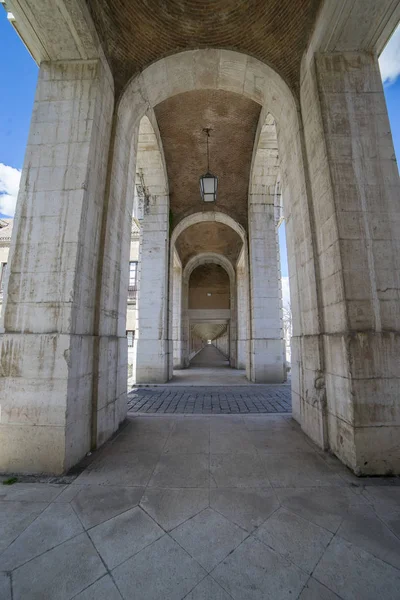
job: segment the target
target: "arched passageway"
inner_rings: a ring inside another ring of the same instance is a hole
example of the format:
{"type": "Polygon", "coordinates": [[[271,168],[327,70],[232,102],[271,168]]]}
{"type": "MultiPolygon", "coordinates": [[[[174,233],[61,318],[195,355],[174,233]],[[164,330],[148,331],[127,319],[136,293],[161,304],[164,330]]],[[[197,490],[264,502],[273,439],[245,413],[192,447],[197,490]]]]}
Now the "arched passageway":
{"type": "Polygon", "coordinates": [[[305,432],[322,448],[329,448],[359,473],[398,470],[399,456],[392,443],[399,428],[393,388],[397,361],[399,303],[392,273],[397,273],[398,254],[395,250],[397,206],[389,190],[398,188],[398,176],[386,155],[394,150],[380,123],[389,131],[381,86],[376,82],[377,60],[370,54],[315,54],[318,42],[313,39],[303,60],[297,94],[273,68],[253,57],[222,49],[186,51],[157,60],[129,81],[114,108],[113,80],[105,63],[43,64],[17,213],[3,316],[3,385],[12,387],[3,409],[4,467],[61,472],[110,436],[126,415],[126,304],[133,204],[140,227],[140,253],[136,369],[138,381],[166,382],[171,375],[174,357],[185,367],[186,321],[174,317],[173,305],[181,303],[181,314],[185,313],[185,270],[190,261],[205,253],[219,254],[230,263],[235,289],[231,294],[230,343],[229,358],[233,366],[245,363],[248,377],[254,382],[278,382],[286,378],[283,351],[276,228],[277,190],[281,188],[287,226],[293,319],[293,413],[305,432]],[[70,163],[74,154],[68,147],[62,178],[44,172],[35,140],[45,134],[40,105],[60,101],[57,84],[50,93],[52,79],[67,81],[70,127],[80,119],[85,122],[85,157],[77,174],[70,163]],[[210,139],[211,168],[220,176],[217,203],[206,207],[198,193],[198,177],[207,169],[204,126],[214,129],[210,139]],[[32,348],[37,359],[35,385],[29,410],[21,411],[29,372],[28,361],[32,348]],[[89,82],[86,101],[73,92],[81,78],[89,82]],[[383,235],[377,234],[376,213],[386,216],[383,235]],[[46,250],[36,245],[43,235],[52,246],[46,250]],[[376,135],[381,136],[385,153],[376,152],[376,135]],[[372,401],[380,406],[379,417],[368,409],[372,401]],[[375,89],[375,105],[370,108],[368,91],[375,89]],[[43,276],[40,266],[44,252],[48,269],[43,276]],[[360,136],[368,142],[362,147],[353,140],[360,136]],[[381,447],[379,456],[372,457],[371,447],[381,447]],[[341,134],[336,129],[345,117],[346,126],[341,134]],[[38,409],[45,397],[49,411],[38,409]],[[52,194],[51,211],[46,199],[49,189],[52,194]],[[241,242],[233,244],[230,229],[241,242]],[[360,89],[360,77],[369,83],[360,89]]]}

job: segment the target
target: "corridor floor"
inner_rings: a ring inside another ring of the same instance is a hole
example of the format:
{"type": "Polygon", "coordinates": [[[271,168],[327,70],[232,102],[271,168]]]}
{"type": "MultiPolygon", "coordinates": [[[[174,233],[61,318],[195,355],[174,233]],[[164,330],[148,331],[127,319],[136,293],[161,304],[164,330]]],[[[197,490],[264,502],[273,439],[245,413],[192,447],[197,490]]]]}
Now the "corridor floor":
{"type": "Polygon", "coordinates": [[[229,369],[229,361],[215,346],[211,345],[207,345],[197,354],[196,354],[190,362],[190,368],[212,368],[229,369]]]}
{"type": "Polygon", "coordinates": [[[0,599],[5,600],[237,600],[398,600],[400,587],[400,489],[397,478],[356,478],[334,458],[317,450],[288,415],[266,415],[158,416],[131,416],[120,433],[101,450],[88,457],[85,469],[60,481],[0,485],[0,599]]]}
{"type": "Polygon", "coordinates": [[[229,366],[229,362],[223,354],[212,345],[206,345],[191,361],[188,369],[174,370],[172,379],[169,384],[180,386],[206,386],[221,385],[225,386],[248,385],[253,385],[247,380],[245,370],[234,369],[229,366]]]}

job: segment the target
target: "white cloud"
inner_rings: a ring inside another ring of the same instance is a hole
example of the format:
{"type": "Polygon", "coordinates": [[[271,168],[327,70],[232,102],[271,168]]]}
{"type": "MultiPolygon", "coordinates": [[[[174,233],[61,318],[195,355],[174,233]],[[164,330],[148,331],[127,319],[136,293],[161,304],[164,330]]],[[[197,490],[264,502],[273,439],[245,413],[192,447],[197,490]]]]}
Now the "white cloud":
{"type": "Polygon", "coordinates": [[[10,166],[0,163],[0,213],[9,217],[13,217],[14,216],[21,174],[21,171],[10,166]]]}
{"type": "Polygon", "coordinates": [[[289,277],[283,277],[281,278],[282,286],[282,296],[283,306],[287,308],[290,304],[289,280],[289,277]]]}
{"type": "Polygon", "coordinates": [[[379,64],[381,72],[382,81],[387,84],[395,83],[394,82],[400,74],[400,24],[395,31],[382,53],[379,59],[379,64]]]}

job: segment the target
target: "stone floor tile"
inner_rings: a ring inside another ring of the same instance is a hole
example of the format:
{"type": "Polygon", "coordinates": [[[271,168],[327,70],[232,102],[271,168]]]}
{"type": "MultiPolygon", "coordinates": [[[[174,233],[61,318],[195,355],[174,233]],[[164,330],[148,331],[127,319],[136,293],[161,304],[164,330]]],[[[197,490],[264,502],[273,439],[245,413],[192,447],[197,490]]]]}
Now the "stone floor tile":
{"type": "Polygon", "coordinates": [[[285,453],[312,452],[314,451],[307,441],[305,434],[288,427],[283,433],[282,429],[265,432],[255,431],[252,432],[252,440],[255,447],[259,450],[269,453],[285,453]]]}
{"type": "Polygon", "coordinates": [[[363,507],[367,506],[365,499],[348,488],[344,487],[331,487],[329,488],[282,488],[276,489],[276,493],[282,505],[291,511],[313,523],[322,527],[334,533],[337,531],[345,517],[359,511],[363,507]]]}
{"type": "Polygon", "coordinates": [[[209,490],[201,488],[189,489],[185,488],[177,489],[155,488],[147,488],[140,505],[164,530],[169,531],[173,529],[209,506],[209,490]]]}
{"type": "Polygon", "coordinates": [[[395,535],[400,538],[400,486],[395,487],[381,486],[366,486],[362,493],[363,496],[366,500],[373,508],[378,517],[383,520],[395,535]]]}
{"type": "Polygon", "coordinates": [[[310,445],[335,474],[339,476],[346,484],[349,484],[356,488],[357,487],[361,487],[368,478],[362,478],[358,477],[345,465],[335,456],[329,452],[324,451],[316,445],[309,438],[309,443],[310,445]]]}
{"type": "Polygon", "coordinates": [[[177,417],[174,423],[171,434],[186,433],[191,433],[195,434],[199,432],[205,433],[209,431],[211,422],[210,418],[202,416],[185,416],[177,417]]]}
{"type": "Polygon", "coordinates": [[[144,488],[138,487],[104,486],[82,486],[72,501],[72,505],[83,524],[85,528],[90,528],[103,522],[138,505],[144,492],[144,488]]]}
{"type": "Polygon", "coordinates": [[[75,484],[108,485],[142,486],[146,485],[160,457],[160,454],[148,453],[134,453],[130,455],[123,454],[118,456],[103,456],[100,460],[93,463],[75,480],[75,484]]]}
{"type": "Polygon", "coordinates": [[[209,440],[209,431],[190,431],[192,432],[180,430],[178,431],[172,431],[165,446],[163,451],[164,453],[179,454],[196,454],[209,453],[210,449],[209,440]]]}
{"type": "Polygon", "coordinates": [[[400,572],[396,569],[365,551],[336,536],[332,541],[313,573],[313,577],[319,581],[345,600],[398,600],[400,587],[400,572]]]}
{"type": "Polygon", "coordinates": [[[206,509],[176,528],[171,532],[171,536],[194,558],[208,571],[210,571],[246,538],[247,533],[229,521],[223,516],[211,509],[206,509]]]}
{"type": "Polygon", "coordinates": [[[268,598],[275,600],[287,600],[291,598],[295,599],[300,593],[308,578],[307,574],[302,571],[258,540],[250,536],[239,547],[214,569],[211,576],[236,600],[264,600],[268,598]]]}
{"type": "Polygon", "coordinates": [[[5,571],[10,571],[52,548],[83,532],[83,528],[70,504],[50,504],[20,535],[0,556],[0,570],[5,571]]]}
{"type": "Polygon", "coordinates": [[[216,581],[209,575],[204,579],[186,596],[185,595],[185,600],[232,600],[232,597],[226,593],[216,581]]]}
{"type": "Polygon", "coordinates": [[[12,599],[11,592],[11,578],[10,574],[6,573],[0,572],[0,596],[1,600],[10,600],[12,599]]]}
{"type": "Polygon", "coordinates": [[[282,453],[273,454],[267,451],[259,451],[259,455],[265,467],[267,476],[273,487],[301,487],[336,486],[345,485],[338,475],[334,473],[316,453],[312,452],[282,453]]]}
{"type": "Polygon", "coordinates": [[[146,452],[156,454],[161,453],[169,435],[169,431],[164,433],[143,433],[139,431],[137,434],[127,433],[121,433],[107,448],[109,455],[120,453],[146,452]]]}
{"type": "Polygon", "coordinates": [[[181,600],[205,577],[206,573],[202,567],[193,559],[173,540],[168,535],[164,536],[118,567],[113,572],[114,579],[125,600],[132,600],[132,590],[135,590],[136,597],[141,600],[181,600]]]}
{"type": "Polygon", "coordinates": [[[311,577],[310,577],[299,598],[299,600],[341,600],[340,597],[323,585],[311,577]]]}
{"type": "Polygon", "coordinates": [[[352,514],[346,515],[337,533],[340,537],[357,546],[399,569],[400,569],[400,541],[384,523],[376,516],[372,510],[366,507],[362,507],[359,511],[354,511],[352,514]]]}
{"type": "Polygon", "coordinates": [[[291,419],[290,421],[282,415],[274,415],[243,416],[243,423],[248,431],[268,432],[275,431],[284,431],[293,430],[295,422],[291,419]]]}
{"type": "Polygon", "coordinates": [[[375,507],[389,512],[394,511],[400,511],[400,486],[385,486],[375,485],[373,486],[368,486],[364,488],[362,494],[368,502],[375,507]]]}
{"type": "Polygon", "coordinates": [[[3,502],[0,502],[0,552],[6,549],[30,524],[48,505],[48,503],[38,502],[3,502]]]}
{"type": "Polygon", "coordinates": [[[257,454],[253,455],[247,454],[228,455],[224,454],[211,454],[210,461],[210,478],[211,487],[220,487],[227,488],[231,487],[254,488],[265,488],[271,486],[262,463],[257,454]]]}
{"type": "Polygon", "coordinates": [[[100,579],[76,596],[75,595],[74,600],[121,600],[121,596],[119,592],[114,583],[109,575],[106,575],[100,579]]]}
{"type": "Polygon", "coordinates": [[[210,440],[210,452],[213,454],[226,454],[249,453],[254,454],[256,453],[256,449],[253,443],[253,437],[252,433],[244,431],[237,432],[227,431],[211,431],[210,440]]]}
{"type": "Polygon", "coordinates": [[[69,600],[102,576],[106,571],[102,562],[86,533],[84,533],[67,541],[46,553],[30,561],[13,572],[13,600],[69,600]]]}
{"type": "Polygon", "coordinates": [[[85,485],[76,485],[74,482],[64,487],[63,491],[54,499],[53,503],[67,503],[71,502],[74,498],[80,491],[86,487],[85,485]]]}
{"type": "Polygon", "coordinates": [[[147,416],[141,415],[130,419],[128,414],[128,421],[126,427],[120,432],[122,433],[138,435],[139,434],[159,434],[163,436],[171,431],[175,424],[177,418],[171,417],[167,417],[163,415],[156,418],[153,416],[147,416]]]}
{"type": "Polygon", "coordinates": [[[149,487],[184,488],[184,487],[191,488],[209,488],[209,456],[205,454],[166,454],[161,456],[159,461],[149,482],[149,487]]]}
{"type": "Polygon", "coordinates": [[[9,486],[0,485],[0,501],[9,501],[14,502],[18,501],[39,502],[45,502],[49,503],[55,500],[60,493],[65,489],[65,485],[56,484],[34,483],[16,483],[9,486]]]}
{"type": "Polygon", "coordinates": [[[332,534],[325,530],[282,508],[277,511],[262,525],[257,530],[255,534],[261,541],[307,572],[311,573],[321,557],[332,538],[332,534]]]}
{"type": "Polygon", "coordinates": [[[248,531],[251,531],[262,524],[280,505],[279,501],[275,493],[272,489],[252,488],[241,489],[239,488],[217,488],[210,490],[210,506],[222,514],[232,522],[242,527],[248,531]]]}
{"type": "Polygon", "coordinates": [[[112,569],[153,542],[164,534],[163,530],[142,510],[138,506],[132,509],[98,525],[88,532],[99,553],[109,568],[112,569]]]}

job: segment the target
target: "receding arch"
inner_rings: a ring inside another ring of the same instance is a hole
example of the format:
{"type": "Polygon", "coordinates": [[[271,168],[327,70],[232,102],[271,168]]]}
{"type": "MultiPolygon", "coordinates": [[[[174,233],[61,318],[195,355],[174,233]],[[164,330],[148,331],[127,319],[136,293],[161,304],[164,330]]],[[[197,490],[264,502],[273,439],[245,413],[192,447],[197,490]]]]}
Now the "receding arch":
{"type": "Polygon", "coordinates": [[[168,328],[168,319],[166,298],[167,292],[166,273],[168,269],[168,254],[169,206],[168,183],[161,141],[156,121],[151,114],[142,117],[139,125],[137,139],[135,185],[135,208],[140,227],[137,315],[137,333],[135,337],[133,359],[137,382],[153,380],[161,382],[168,378],[168,350],[166,342],[168,328]],[[147,299],[151,297],[153,299],[150,307],[147,299]],[[152,357],[157,355],[157,361],[152,357]]]}
{"type": "Polygon", "coordinates": [[[138,205],[134,207],[134,216],[138,218],[143,218],[146,208],[146,202],[154,201],[160,196],[167,196],[169,192],[168,189],[168,180],[161,140],[156,121],[154,117],[152,124],[148,115],[144,115],[140,121],[138,132],[136,170],[135,181],[136,193],[135,195],[138,200],[138,205]]]}
{"type": "Polygon", "coordinates": [[[246,233],[243,227],[227,214],[216,211],[207,211],[203,212],[194,213],[182,219],[172,232],[170,240],[172,247],[181,233],[186,229],[191,226],[201,222],[214,221],[225,224],[235,231],[240,237],[245,244],[246,239],[246,233]]]}
{"type": "MultiPolygon", "coordinates": [[[[298,333],[293,354],[292,387],[294,415],[301,423],[304,430],[321,446],[325,445],[322,421],[323,399],[314,384],[320,376],[320,357],[311,368],[306,370],[302,356],[308,354],[304,345],[316,342],[321,332],[317,298],[315,265],[316,257],[313,239],[311,207],[308,200],[304,158],[304,143],[298,103],[285,81],[269,66],[258,60],[241,53],[222,49],[207,49],[181,52],[158,61],[148,67],[130,81],[120,99],[115,113],[115,134],[109,197],[109,223],[118,220],[123,213],[129,219],[129,212],[123,207],[127,197],[133,198],[133,191],[127,174],[133,165],[136,169],[136,141],[140,119],[146,114],[152,123],[155,105],[172,96],[197,89],[219,89],[239,93],[261,105],[259,124],[255,138],[254,154],[268,113],[275,118],[280,161],[280,170],[287,222],[292,221],[291,236],[288,245],[292,244],[294,251],[289,253],[289,274],[296,273],[298,280],[298,333]]],[[[171,236],[171,252],[180,229],[176,227],[171,236]]],[[[106,318],[115,319],[115,313],[109,311],[106,318]]],[[[169,276],[170,288],[168,297],[171,298],[172,284],[169,276]]],[[[171,331],[171,319],[167,330],[171,331]]]]}
{"type": "Polygon", "coordinates": [[[206,252],[197,255],[191,258],[186,265],[183,271],[182,284],[182,321],[183,343],[183,363],[188,366],[189,357],[188,354],[189,329],[190,327],[188,314],[189,302],[188,304],[189,290],[189,284],[190,276],[197,267],[207,264],[216,264],[223,268],[229,277],[230,287],[230,311],[229,330],[230,348],[229,357],[231,366],[235,368],[237,360],[237,350],[236,346],[237,334],[237,311],[236,288],[236,274],[233,266],[229,259],[220,254],[212,252],[206,252]]]}
{"type": "Polygon", "coordinates": [[[194,269],[201,265],[206,264],[217,264],[224,268],[233,284],[235,283],[235,271],[230,261],[224,256],[220,254],[209,252],[199,254],[191,258],[186,265],[183,272],[183,278],[185,282],[190,280],[190,276],[194,269]]]}
{"type": "Polygon", "coordinates": [[[270,105],[270,109],[278,119],[286,114],[297,110],[294,96],[288,85],[278,73],[268,65],[248,55],[233,51],[209,48],[208,49],[184,51],[156,61],[130,80],[125,89],[118,104],[118,116],[124,128],[131,129],[146,111],[171,96],[199,89],[219,89],[239,93],[263,106],[266,104],[270,105]]]}
{"type": "MultiPolygon", "coordinates": [[[[237,318],[236,281],[235,270],[229,260],[222,255],[215,253],[202,253],[190,259],[182,273],[182,335],[183,339],[182,348],[182,358],[181,363],[187,366],[186,348],[188,333],[188,322],[185,313],[187,312],[188,278],[186,275],[189,271],[187,269],[189,264],[195,265],[199,257],[209,262],[213,262],[212,258],[221,261],[219,264],[228,270],[231,282],[231,300],[233,303],[231,310],[232,315],[230,332],[231,338],[231,366],[236,366],[237,360],[237,350],[236,346],[237,330],[237,318]]],[[[229,227],[236,232],[242,241],[245,264],[248,266],[247,236],[243,227],[227,214],[216,211],[206,211],[192,214],[186,217],[179,222],[172,232],[170,239],[169,302],[171,307],[173,302],[175,281],[173,276],[174,262],[173,254],[176,242],[180,234],[193,225],[203,222],[217,222],[222,223],[229,227]]],[[[170,309],[169,318],[170,331],[172,331],[173,325],[173,311],[170,309]]],[[[246,282],[247,294],[248,292],[248,277],[246,282]]],[[[170,366],[170,374],[173,368],[170,366]]]]}

